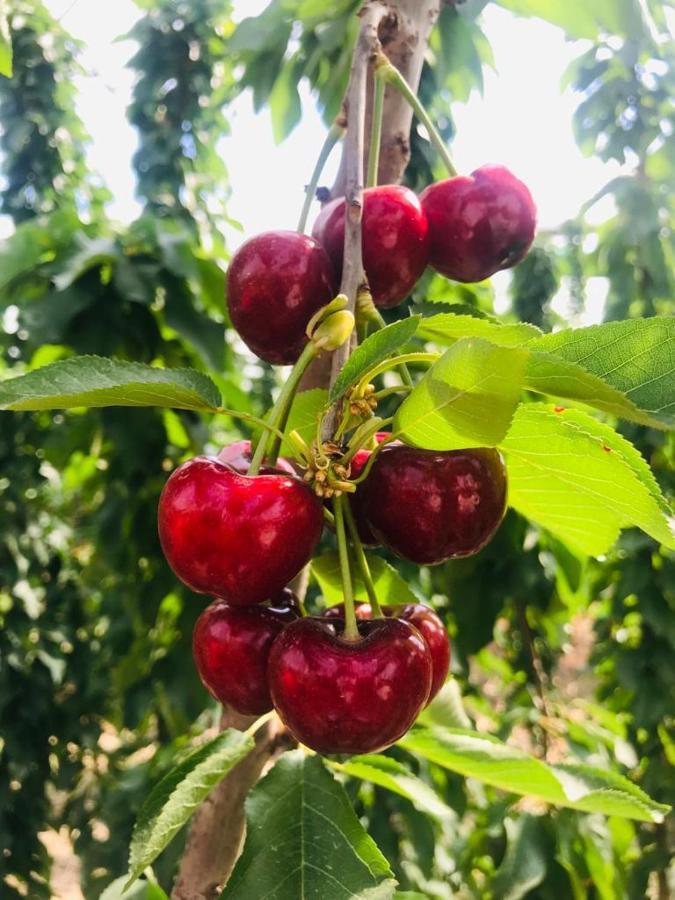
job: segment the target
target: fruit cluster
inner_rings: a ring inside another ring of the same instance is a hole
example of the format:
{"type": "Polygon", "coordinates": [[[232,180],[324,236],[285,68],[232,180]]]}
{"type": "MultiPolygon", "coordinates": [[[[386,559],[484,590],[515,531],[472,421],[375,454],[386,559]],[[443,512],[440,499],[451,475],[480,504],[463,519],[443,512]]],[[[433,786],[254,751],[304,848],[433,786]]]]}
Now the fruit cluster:
{"type": "MultiPolygon", "coordinates": [[[[354,553],[368,572],[363,546],[380,545],[401,557],[426,566],[478,552],[494,534],[505,513],[507,486],[504,461],[494,448],[439,452],[406,446],[386,432],[359,429],[358,423],[372,416],[371,397],[351,398],[355,416],[348,409],[332,439],[305,449],[302,463],[278,457],[280,434],[306,355],[339,346],[326,323],[343,315],[333,298],[341,270],[345,225],[345,200],[326,204],[315,224],[313,238],[293,232],[270,232],[247,241],[233,257],[228,276],[228,301],[232,321],[247,345],[261,358],[276,364],[297,363],[266,423],[271,436],[261,438],[254,454],[248,440],[227,446],[216,458],[198,457],[183,464],[170,476],[159,502],[159,535],[166,558],[178,577],[192,590],[216,598],[197,620],[193,638],[194,657],[202,681],[215,698],[245,715],[260,715],[274,708],[296,739],[321,753],[363,753],[384,749],[403,735],[442,686],[449,670],[450,648],[445,627],[432,609],[419,603],[380,606],[370,581],[371,604],[354,605],[347,571],[344,603],[311,617],[287,586],[310,560],[322,534],[325,519],[337,532],[340,561],[349,569],[345,523],[349,526],[354,553]],[[348,447],[343,434],[353,431],[348,447]]],[[[366,189],[363,216],[363,262],[375,306],[387,308],[404,301],[427,265],[457,280],[479,280],[522,259],[533,239],[535,210],[527,188],[502,167],[484,166],[469,177],[456,177],[429,187],[418,199],[409,189],[390,185],[366,189]]]]}

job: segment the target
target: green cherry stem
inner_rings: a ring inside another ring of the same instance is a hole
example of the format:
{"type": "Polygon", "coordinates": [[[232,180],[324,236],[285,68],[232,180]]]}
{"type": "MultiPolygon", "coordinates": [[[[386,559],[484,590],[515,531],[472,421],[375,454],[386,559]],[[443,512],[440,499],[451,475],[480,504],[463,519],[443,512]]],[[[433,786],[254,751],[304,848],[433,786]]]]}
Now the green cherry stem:
{"type": "Polygon", "coordinates": [[[343,636],[345,640],[355,642],[360,640],[356,617],[352,582],[350,569],[348,548],[345,530],[345,509],[347,501],[345,496],[341,493],[334,502],[335,528],[336,532],[344,598],[345,620],[345,626],[343,636]]]}
{"type": "Polygon", "coordinates": [[[320,178],[324,167],[334,147],[343,136],[345,129],[341,124],[334,122],[329,130],[320,152],[309,182],[306,188],[305,197],[297,230],[301,233],[305,233],[311,205],[315,197],[318,184],[320,178]]]}
{"type": "Polygon", "coordinates": [[[371,609],[374,615],[379,618],[383,617],[383,613],[379,603],[368,561],[362,544],[350,505],[347,502],[344,506],[344,514],[356,560],[359,569],[369,598],[371,609]]]}
{"type": "Polygon", "coordinates": [[[376,63],[376,71],[377,79],[381,78],[394,87],[409,103],[429,134],[430,139],[442,160],[451,177],[455,177],[458,173],[445,143],[433,122],[419,99],[398,69],[383,55],[376,63]]]}
{"type": "Polygon", "coordinates": [[[271,424],[263,419],[250,414],[231,410],[223,407],[219,407],[213,411],[217,414],[251,423],[261,428],[274,435],[283,439],[283,434],[271,424]]]}
{"type": "Polygon", "coordinates": [[[437,361],[440,357],[439,353],[417,352],[413,352],[386,359],[368,372],[361,379],[357,386],[357,393],[362,390],[376,377],[386,371],[393,368],[399,367],[403,364],[414,362],[428,363],[430,365],[437,361]]]}
{"type": "Polygon", "coordinates": [[[319,351],[315,344],[310,341],[305,347],[293,368],[266,420],[271,428],[275,433],[268,453],[268,447],[270,443],[270,432],[263,433],[256,447],[248,475],[257,475],[266,455],[269,455],[272,465],[276,460],[283,437],[283,430],[286,424],[296,390],[305,371],[319,351]]]}
{"type": "Polygon", "coordinates": [[[386,82],[384,78],[374,77],[371,134],[366,187],[373,187],[377,186],[382,133],[384,98],[386,87],[386,82]]]}

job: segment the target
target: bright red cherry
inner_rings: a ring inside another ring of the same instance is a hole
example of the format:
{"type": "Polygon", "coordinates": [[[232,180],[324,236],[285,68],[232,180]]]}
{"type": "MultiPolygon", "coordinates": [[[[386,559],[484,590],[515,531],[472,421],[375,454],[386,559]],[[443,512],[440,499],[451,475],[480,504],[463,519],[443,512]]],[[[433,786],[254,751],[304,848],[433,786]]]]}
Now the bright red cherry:
{"type": "MultiPolygon", "coordinates": [[[[252,449],[250,440],[242,440],[224,447],[219,453],[217,458],[242,475],[247,475],[252,459],[252,449]]],[[[273,467],[263,465],[260,469],[260,474],[273,474],[281,472],[291,475],[298,475],[290,462],[280,456],[273,467]]]]}
{"type": "Polygon", "coordinates": [[[457,176],[429,186],[421,195],[420,200],[429,222],[430,244],[429,262],[432,267],[445,276],[461,282],[475,282],[485,279],[499,270],[511,267],[523,259],[534,240],[536,224],[536,208],[528,188],[505,167],[497,165],[484,165],[469,176],[457,176]]]}
{"type": "Polygon", "coordinates": [[[293,364],[308,341],[304,330],[313,314],[333,299],[336,293],[332,266],[323,248],[312,238],[295,232],[272,231],[263,233],[246,241],[235,254],[230,264],[227,280],[227,300],[232,323],[248,347],[260,358],[274,364],[293,364]]]}
{"type": "Polygon", "coordinates": [[[298,617],[290,605],[275,607],[233,607],[219,601],[210,605],[198,618],[193,633],[193,654],[196,666],[203,684],[216,699],[244,715],[260,715],[272,709],[267,676],[267,663],[273,641],[289,623],[298,617]]]}
{"type": "MultiPolygon", "coordinates": [[[[428,703],[436,696],[445,682],[449,670],[450,660],[450,643],[446,629],[441,620],[432,608],[420,603],[410,603],[397,605],[386,605],[381,607],[384,616],[403,619],[418,629],[428,645],[432,660],[432,681],[428,703]]],[[[332,619],[344,619],[344,603],[325,609],[323,616],[332,619]]],[[[356,618],[365,620],[373,618],[370,604],[363,603],[356,606],[356,618]]]]}
{"type": "MultiPolygon", "coordinates": [[[[364,193],[363,222],[363,260],[374,302],[378,307],[389,308],[399,305],[408,296],[428,263],[428,224],[418,198],[410,189],[397,185],[386,185],[366,189],[364,193]]],[[[345,199],[340,197],[325,206],[317,218],[312,234],[325,248],[335,268],[337,277],[341,277],[345,227],[345,199]]]]}
{"type": "Polygon", "coordinates": [[[305,484],[297,478],[282,474],[243,476],[219,460],[199,456],[183,464],[172,474],[164,488],[159,503],[159,536],[168,562],[178,577],[194,591],[209,594],[237,606],[258,603],[278,594],[309,560],[321,534],[323,522],[322,508],[318,499],[305,484]]]}
{"type": "Polygon", "coordinates": [[[381,750],[398,740],[411,726],[427,700],[431,686],[432,664],[429,649],[421,635],[411,624],[399,619],[381,619],[359,622],[360,641],[346,641],[340,633],[342,623],[319,618],[303,618],[289,625],[275,641],[269,659],[268,674],[271,693],[275,708],[283,721],[298,740],[319,753],[366,753],[381,750]]]}
{"type": "MultiPolygon", "coordinates": [[[[349,501],[360,538],[363,544],[367,546],[376,546],[378,541],[365,519],[362,507],[362,493],[358,485],[356,492],[349,496],[349,501]]],[[[351,463],[351,478],[356,478],[360,476],[373,451],[365,448],[358,451],[354,456],[351,463]]],[[[390,436],[388,432],[378,432],[375,437],[378,444],[390,436]]]]}
{"type": "Polygon", "coordinates": [[[437,564],[449,559],[474,554],[488,542],[501,522],[505,512],[507,488],[506,471],[502,457],[494,449],[477,449],[443,452],[423,450],[402,445],[383,448],[361,488],[363,513],[375,537],[385,546],[402,557],[418,564],[437,564]]]}

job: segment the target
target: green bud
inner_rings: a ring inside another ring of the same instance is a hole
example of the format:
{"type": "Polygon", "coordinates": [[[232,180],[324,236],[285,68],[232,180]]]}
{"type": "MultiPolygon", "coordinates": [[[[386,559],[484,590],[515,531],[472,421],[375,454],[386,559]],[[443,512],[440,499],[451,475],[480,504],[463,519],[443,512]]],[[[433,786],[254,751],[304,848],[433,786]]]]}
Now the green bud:
{"type": "Polygon", "coordinates": [[[337,349],[349,339],[355,326],[355,319],[353,314],[347,310],[341,310],[329,316],[316,328],[312,336],[312,341],[317,348],[330,351],[337,349]]]}

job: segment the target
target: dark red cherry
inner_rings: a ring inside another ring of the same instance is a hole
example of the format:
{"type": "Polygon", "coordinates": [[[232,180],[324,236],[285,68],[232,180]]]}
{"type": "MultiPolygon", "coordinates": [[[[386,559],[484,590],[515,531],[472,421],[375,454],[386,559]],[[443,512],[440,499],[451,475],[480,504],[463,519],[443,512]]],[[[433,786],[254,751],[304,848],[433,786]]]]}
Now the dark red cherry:
{"type": "MultiPolygon", "coordinates": [[[[363,260],[374,302],[378,307],[387,308],[396,306],[406,299],[427,265],[428,259],[428,223],[417,196],[407,188],[396,184],[365,189],[363,215],[363,260]]],[[[313,229],[313,235],[325,248],[334,265],[337,277],[341,278],[345,227],[345,198],[339,198],[326,205],[318,216],[313,229]]]]}
{"type": "Polygon", "coordinates": [[[272,709],[267,676],[267,663],[273,641],[297,615],[288,605],[284,608],[256,606],[252,607],[233,607],[219,601],[210,605],[198,618],[193,633],[193,655],[198,672],[204,685],[216,699],[244,715],[260,715],[272,709]]]}
{"type": "Polygon", "coordinates": [[[383,448],[362,487],[362,511],[376,539],[395,553],[418,564],[437,564],[449,559],[474,554],[488,542],[501,522],[505,512],[507,488],[506,471],[502,457],[494,449],[477,449],[443,452],[423,450],[403,445],[383,448]]]}
{"type": "MultiPolygon", "coordinates": [[[[434,610],[420,602],[396,605],[381,606],[384,616],[403,619],[417,628],[424,638],[429,648],[432,660],[432,681],[428,703],[436,696],[445,682],[449,670],[450,660],[450,644],[446,628],[434,610]]],[[[344,619],[344,603],[325,609],[323,616],[332,619],[344,619]]],[[[356,618],[365,620],[373,618],[370,604],[363,603],[356,606],[356,618]]]]}
{"type": "MultiPolygon", "coordinates": [[[[359,484],[355,493],[349,496],[349,501],[360,538],[363,544],[367,546],[376,546],[378,542],[365,519],[362,508],[362,495],[359,484]]],[[[359,477],[372,453],[370,449],[361,449],[354,456],[351,463],[351,478],[359,477]]],[[[375,437],[378,444],[390,436],[388,432],[378,432],[375,437]]]]}
{"type": "MultiPolygon", "coordinates": [[[[252,449],[250,440],[242,440],[224,447],[219,453],[217,458],[241,475],[247,475],[252,459],[252,449]]],[[[291,475],[298,474],[290,462],[282,457],[278,457],[275,466],[262,466],[259,474],[274,474],[280,472],[291,475]]]]}
{"type": "Polygon", "coordinates": [[[282,474],[242,476],[220,460],[198,457],[183,464],[172,474],[164,488],[159,502],[159,536],[167,560],[178,577],[194,591],[209,594],[238,606],[261,602],[278,594],[309,560],[321,534],[323,521],[322,505],[308,487],[297,478],[282,474]]]}
{"type": "Polygon", "coordinates": [[[295,232],[272,231],[263,233],[246,241],[235,254],[230,264],[227,280],[227,300],[232,323],[248,347],[260,358],[274,364],[292,364],[297,360],[307,341],[305,330],[311,316],[335,297],[336,289],[332,266],[323,248],[312,238],[295,232]]]}
{"type": "Polygon", "coordinates": [[[381,750],[395,742],[409,729],[427,700],[431,686],[432,664],[428,646],[418,631],[408,623],[399,619],[381,619],[359,622],[360,641],[346,641],[341,633],[342,623],[319,618],[305,618],[290,624],[275,641],[269,658],[268,675],[272,698],[278,714],[297,740],[320,753],[366,753],[381,750]]]}
{"type": "Polygon", "coordinates": [[[497,165],[484,165],[469,176],[457,176],[429,186],[421,195],[420,200],[428,218],[430,239],[429,264],[441,274],[461,282],[475,282],[485,279],[499,270],[511,267],[523,259],[534,240],[536,224],[536,208],[528,188],[505,167],[497,165]]]}

